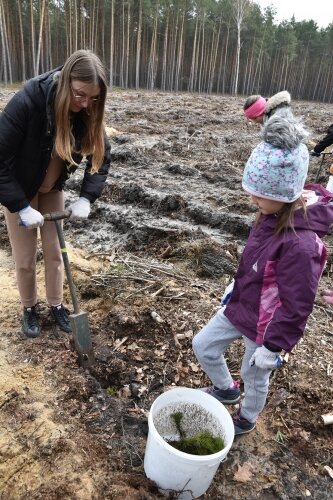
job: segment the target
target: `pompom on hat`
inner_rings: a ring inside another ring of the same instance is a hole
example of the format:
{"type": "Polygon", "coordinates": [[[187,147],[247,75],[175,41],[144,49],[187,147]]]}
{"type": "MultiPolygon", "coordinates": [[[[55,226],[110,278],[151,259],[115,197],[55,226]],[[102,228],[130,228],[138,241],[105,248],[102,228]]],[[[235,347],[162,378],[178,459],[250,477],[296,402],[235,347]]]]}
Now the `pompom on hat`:
{"type": "Polygon", "coordinates": [[[252,195],[267,199],[288,203],[292,203],[301,196],[307,175],[309,160],[309,155],[307,147],[302,143],[292,150],[282,149],[277,148],[266,142],[261,142],[252,152],[244,170],[242,184],[244,190],[252,195]]]}

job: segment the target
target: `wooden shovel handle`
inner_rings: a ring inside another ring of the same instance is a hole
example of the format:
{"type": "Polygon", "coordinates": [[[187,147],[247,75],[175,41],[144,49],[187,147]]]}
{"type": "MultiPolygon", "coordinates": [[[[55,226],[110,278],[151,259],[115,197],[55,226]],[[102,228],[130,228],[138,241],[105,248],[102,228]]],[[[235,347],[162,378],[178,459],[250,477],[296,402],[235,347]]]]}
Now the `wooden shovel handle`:
{"type": "Polygon", "coordinates": [[[67,210],[63,211],[57,211],[44,214],[43,215],[45,221],[52,221],[61,220],[67,218],[69,218],[71,214],[71,212],[70,210],[67,210]]]}

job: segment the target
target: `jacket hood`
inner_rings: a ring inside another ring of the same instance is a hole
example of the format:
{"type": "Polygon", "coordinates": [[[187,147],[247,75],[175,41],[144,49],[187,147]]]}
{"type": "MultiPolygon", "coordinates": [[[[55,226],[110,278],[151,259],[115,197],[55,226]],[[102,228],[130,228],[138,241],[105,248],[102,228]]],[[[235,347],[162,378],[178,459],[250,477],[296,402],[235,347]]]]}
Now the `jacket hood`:
{"type": "Polygon", "coordinates": [[[32,98],[35,94],[37,88],[43,91],[46,96],[57,82],[61,67],[57,68],[37,76],[29,80],[23,87],[28,96],[32,98]]]}
{"type": "Polygon", "coordinates": [[[288,108],[282,108],[277,110],[275,114],[265,122],[262,131],[263,140],[271,144],[276,148],[292,150],[298,146],[301,143],[308,139],[310,133],[305,129],[301,120],[294,117],[292,111],[288,108]]]}
{"type": "Polygon", "coordinates": [[[281,106],[289,106],[291,101],[291,96],[289,92],[287,91],[282,91],[278,93],[269,98],[266,103],[265,110],[265,114],[269,116],[272,112],[272,111],[281,106]]]}
{"type": "Polygon", "coordinates": [[[304,188],[306,191],[311,193],[316,201],[308,204],[305,218],[301,210],[299,214],[296,210],[294,222],[295,229],[311,229],[321,238],[327,234],[333,224],[333,194],[326,190],[323,186],[316,184],[306,184],[304,188]]]}
{"type": "MultiPolygon", "coordinates": [[[[328,234],[333,223],[333,194],[326,190],[323,186],[316,184],[306,184],[304,189],[307,194],[306,198],[313,198],[307,203],[306,213],[301,209],[295,211],[293,224],[294,230],[312,230],[321,238],[328,234]]],[[[273,232],[276,225],[276,215],[265,215],[264,218],[266,224],[273,232]]]]}
{"type": "Polygon", "coordinates": [[[24,89],[28,97],[38,106],[40,102],[44,103],[40,105],[44,106],[43,113],[45,111],[45,102],[46,104],[47,133],[49,134],[53,133],[55,125],[54,124],[54,108],[53,106],[55,93],[57,86],[60,71],[62,67],[57,68],[35,77],[30,80],[25,84],[24,89]],[[40,101],[40,94],[45,95],[45,100],[40,101]]]}

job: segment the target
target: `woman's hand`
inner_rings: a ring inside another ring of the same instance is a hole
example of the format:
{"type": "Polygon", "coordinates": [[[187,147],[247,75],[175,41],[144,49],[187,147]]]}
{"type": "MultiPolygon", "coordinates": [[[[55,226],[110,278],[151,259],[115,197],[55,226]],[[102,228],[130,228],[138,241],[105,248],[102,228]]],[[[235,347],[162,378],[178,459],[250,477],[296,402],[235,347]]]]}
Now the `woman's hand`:
{"type": "Polygon", "coordinates": [[[68,208],[71,212],[70,219],[79,218],[86,218],[89,216],[90,212],[90,201],[84,197],[80,197],[77,201],[71,204],[68,208]]]}
{"type": "Polygon", "coordinates": [[[40,212],[34,209],[29,205],[28,206],[18,212],[19,213],[20,223],[22,225],[29,229],[30,229],[43,226],[44,222],[44,218],[40,212]]]}

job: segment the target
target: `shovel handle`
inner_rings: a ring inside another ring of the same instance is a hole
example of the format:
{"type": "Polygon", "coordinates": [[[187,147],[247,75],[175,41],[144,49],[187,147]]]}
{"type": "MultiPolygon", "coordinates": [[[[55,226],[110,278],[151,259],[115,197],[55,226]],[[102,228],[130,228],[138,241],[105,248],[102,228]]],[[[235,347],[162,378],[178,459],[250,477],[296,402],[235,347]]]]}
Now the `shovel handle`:
{"type": "Polygon", "coordinates": [[[70,210],[67,210],[63,211],[57,211],[44,214],[43,215],[45,221],[52,221],[61,220],[67,218],[69,218],[71,214],[71,212],[70,210]]]}

